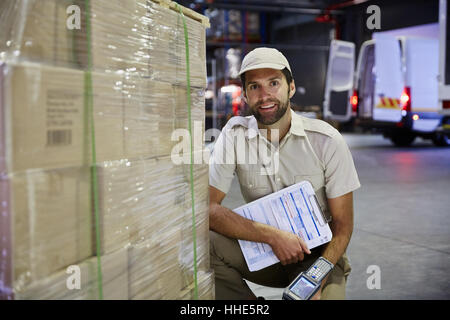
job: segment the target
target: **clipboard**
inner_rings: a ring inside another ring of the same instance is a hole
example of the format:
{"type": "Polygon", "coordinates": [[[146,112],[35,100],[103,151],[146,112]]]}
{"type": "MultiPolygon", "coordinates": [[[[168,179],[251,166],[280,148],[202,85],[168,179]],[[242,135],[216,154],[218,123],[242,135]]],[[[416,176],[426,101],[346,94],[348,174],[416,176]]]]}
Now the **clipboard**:
{"type": "Polygon", "coordinates": [[[313,213],[316,217],[318,221],[317,212],[319,212],[322,218],[324,223],[328,223],[331,222],[332,218],[325,215],[321,206],[317,198],[317,195],[315,194],[309,196],[309,200],[313,209],[313,213]]]}
{"type": "MultiPolygon", "coordinates": [[[[332,240],[332,233],[328,223],[329,222],[322,209],[310,181],[303,181],[283,189],[246,204],[235,209],[233,211],[248,219],[273,226],[279,229],[293,233],[301,237],[310,249],[314,248],[332,240]]],[[[242,251],[248,265],[250,271],[255,271],[271,265],[280,261],[273,252],[270,246],[264,243],[259,243],[243,240],[238,240],[242,251]]]]}

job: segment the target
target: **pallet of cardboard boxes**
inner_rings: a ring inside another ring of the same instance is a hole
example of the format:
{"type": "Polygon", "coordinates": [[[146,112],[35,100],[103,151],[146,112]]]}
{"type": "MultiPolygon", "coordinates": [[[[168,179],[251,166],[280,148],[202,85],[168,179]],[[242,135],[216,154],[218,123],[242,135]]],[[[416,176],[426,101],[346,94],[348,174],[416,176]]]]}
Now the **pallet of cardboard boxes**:
{"type": "MultiPolygon", "coordinates": [[[[183,20],[173,3],[166,1],[128,0],[95,0],[87,8],[84,0],[20,0],[1,2],[0,7],[0,193],[0,253],[0,297],[6,299],[98,299],[101,285],[104,299],[192,299],[196,284],[200,299],[214,299],[214,281],[209,262],[208,191],[208,168],[206,162],[193,166],[193,178],[196,226],[193,230],[190,164],[174,164],[171,155],[172,149],[179,142],[171,140],[174,129],[188,129],[186,64],[183,20]],[[71,4],[80,9],[80,29],[68,28],[68,8],[71,4]],[[67,283],[74,265],[82,276],[78,288],[74,289],[67,283]],[[93,170],[95,166],[99,222],[95,220],[93,170]],[[95,140],[96,163],[92,162],[92,144],[95,140]],[[197,283],[194,283],[194,263],[197,267],[197,283]],[[194,235],[196,240],[196,261],[194,261],[194,235]],[[90,24],[88,29],[86,12],[90,13],[90,24]],[[93,100],[91,111],[86,103],[93,100]],[[90,60],[93,70],[88,70],[90,60]]],[[[192,121],[200,122],[204,131],[204,90],[206,86],[205,30],[209,20],[183,7],[186,18],[189,40],[192,121]]],[[[203,142],[193,150],[203,154],[203,142]]]]}

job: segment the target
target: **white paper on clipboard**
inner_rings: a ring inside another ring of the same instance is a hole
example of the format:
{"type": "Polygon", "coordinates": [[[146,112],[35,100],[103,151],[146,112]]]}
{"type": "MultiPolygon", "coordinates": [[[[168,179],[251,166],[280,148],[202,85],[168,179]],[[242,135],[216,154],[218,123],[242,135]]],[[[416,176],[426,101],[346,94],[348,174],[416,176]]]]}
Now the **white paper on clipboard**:
{"type": "MultiPolygon", "coordinates": [[[[248,219],[273,226],[279,229],[291,232],[300,236],[306,243],[309,249],[311,249],[328,242],[332,239],[332,232],[317,202],[313,188],[309,181],[303,181],[266,196],[235,209],[233,211],[248,219]]],[[[279,261],[268,244],[254,242],[243,240],[239,240],[240,246],[250,271],[256,271],[262,269],[278,262],[279,261]]]]}

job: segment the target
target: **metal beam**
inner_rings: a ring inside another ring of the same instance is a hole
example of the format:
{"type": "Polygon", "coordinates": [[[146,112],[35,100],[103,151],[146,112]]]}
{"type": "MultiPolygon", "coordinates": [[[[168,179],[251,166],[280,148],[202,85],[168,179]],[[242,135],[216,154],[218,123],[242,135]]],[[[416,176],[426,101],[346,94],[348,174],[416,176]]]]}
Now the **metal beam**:
{"type": "Polygon", "coordinates": [[[296,16],[287,17],[274,21],[273,24],[272,28],[275,30],[283,29],[284,28],[291,27],[307,23],[314,22],[315,20],[315,16],[307,15],[294,15],[296,16]]]}
{"type": "Polygon", "coordinates": [[[247,11],[260,12],[285,13],[309,14],[314,15],[326,14],[341,15],[345,13],[340,10],[329,10],[317,8],[310,8],[290,7],[286,6],[254,5],[249,5],[225,3],[210,3],[208,4],[201,4],[206,7],[222,9],[235,10],[247,11]]]}

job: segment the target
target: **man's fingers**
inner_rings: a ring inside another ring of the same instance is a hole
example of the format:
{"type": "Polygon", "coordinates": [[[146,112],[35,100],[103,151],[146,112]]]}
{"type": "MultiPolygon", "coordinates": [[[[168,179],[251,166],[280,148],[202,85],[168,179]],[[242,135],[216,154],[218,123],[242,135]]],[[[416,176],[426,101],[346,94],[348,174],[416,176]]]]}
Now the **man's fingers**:
{"type": "Polygon", "coordinates": [[[282,265],[286,265],[296,263],[303,260],[303,253],[297,253],[299,254],[292,253],[290,254],[286,254],[286,256],[284,258],[280,259],[280,261],[282,265]]]}
{"type": "Polygon", "coordinates": [[[285,264],[292,264],[297,263],[303,261],[304,257],[304,254],[301,250],[300,252],[294,253],[288,258],[284,260],[285,264]]]}
{"type": "Polygon", "coordinates": [[[305,242],[299,237],[298,238],[299,242],[301,247],[304,253],[305,251],[307,254],[311,254],[311,252],[305,242]]]}
{"type": "Polygon", "coordinates": [[[282,265],[297,263],[304,260],[304,253],[310,254],[311,252],[308,248],[305,242],[297,235],[283,231],[279,234],[283,236],[281,238],[284,245],[280,246],[275,242],[272,246],[276,255],[279,259],[282,265]]]}

